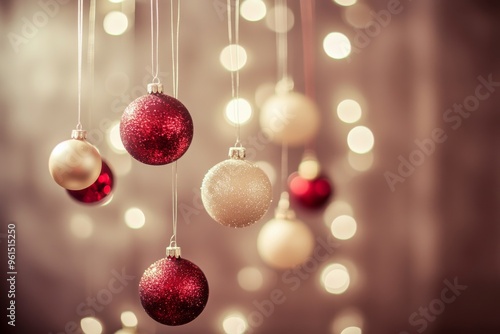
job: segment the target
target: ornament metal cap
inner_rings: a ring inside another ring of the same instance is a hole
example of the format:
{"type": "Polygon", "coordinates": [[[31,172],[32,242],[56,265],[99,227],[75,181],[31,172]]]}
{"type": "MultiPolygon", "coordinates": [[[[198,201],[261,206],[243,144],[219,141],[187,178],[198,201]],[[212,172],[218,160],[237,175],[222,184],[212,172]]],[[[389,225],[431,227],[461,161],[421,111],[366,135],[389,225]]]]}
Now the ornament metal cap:
{"type": "Polygon", "coordinates": [[[84,140],[86,139],[87,131],[80,129],[74,129],[73,131],[72,129],[71,138],[74,139],[80,140],[84,140]]]}
{"type": "Polygon", "coordinates": [[[166,253],[167,257],[172,257],[179,258],[181,255],[181,248],[177,246],[172,247],[170,246],[166,248],[166,253]]]}
{"type": "Polygon", "coordinates": [[[234,146],[236,147],[231,147],[228,154],[229,158],[234,159],[242,160],[246,158],[245,148],[240,146],[241,147],[234,146]]]}
{"type": "Polygon", "coordinates": [[[147,86],[147,90],[149,94],[156,93],[162,93],[163,91],[163,85],[160,83],[149,83],[147,86]]]}

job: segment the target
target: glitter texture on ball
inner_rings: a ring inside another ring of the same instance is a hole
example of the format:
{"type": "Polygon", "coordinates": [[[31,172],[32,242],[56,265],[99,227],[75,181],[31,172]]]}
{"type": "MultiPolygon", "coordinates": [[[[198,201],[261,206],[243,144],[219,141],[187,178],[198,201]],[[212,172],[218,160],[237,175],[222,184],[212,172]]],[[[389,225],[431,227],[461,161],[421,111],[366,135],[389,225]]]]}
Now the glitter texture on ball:
{"type": "Polygon", "coordinates": [[[200,268],[191,262],[180,257],[175,257],[169,256],[155,262],[146,270],[141,278],[139,285],[139,292],[142,305],[148,315],[156,321],[164,325],[175,326],[183,325],[190,322],[199,316],[202,312],[207,304],[209,292],[209,288],[207,280],[204,274],[200,268]]]}
{"type": "Polygon", "coordinates": [[[107,163],[103,159],[102,161],[101,171],[97,179],[93,184],[86,188],[79,190],[67,190],[68,194],[74,199],[79,202],[83,204],[100,204],[111,194],[114,187],[114,179],[113,174],[107,163]]]}
{"type": "Polygon", "coordinates": [[[122,116],[120,124],[120,133],[121,139],[125,148],[133,158],[145,164],[152,165],[163,165],[176,161],[186,152],[190,145],[193,137],[193,122],[191,116],[185,106],[178,100],[161,92],[157,92],[142,96],[133,101],[126,109],[122,116]]]}
{"type": "Polygon", "coordinates": [[[234,157],[221,162],[210,169],[205,176],[201,188],[201,195],[203,204],[207,212],[217,222],[225,226],[239,228],[248,226],[255,223],[262,218],[269,208],[272,198],[272,189],[271,184],[266,174],[257,166],[243,159],[234,157]]]}

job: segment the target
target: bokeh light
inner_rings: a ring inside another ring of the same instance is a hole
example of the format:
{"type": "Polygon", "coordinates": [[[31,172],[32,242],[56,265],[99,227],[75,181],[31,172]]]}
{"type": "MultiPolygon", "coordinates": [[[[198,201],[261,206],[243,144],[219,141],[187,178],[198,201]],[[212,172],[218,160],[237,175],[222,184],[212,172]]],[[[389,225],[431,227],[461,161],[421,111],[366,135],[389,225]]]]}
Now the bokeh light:
{"type": "Polygon", "coordinates": [[[343,331],[339,334],[362,334],[362,332],[361,328],[355,326],[351,326],[341,330],[343,331]]]}
{"type": "Polygon", "coordinates": [[[128,209],[125,213],[125,222],[127,226],[133,229],[139,229],[143,227],[145,223],[145,216],[143,212],[143,211],[138,208],[134,207],[128,209]]]}
{"type": "Polygon", "coordinates": [[[372,131],[368,128],[364,126],[357,126],[350,131],[347,137],[347,142],[350,149],[352,151],[359,154],[363,154],[371,151],[374,145],[374,137],[372,131]]]}
{"type": "Polygon", "coordinates": [[[238,313],[233,313],[227,316],[226,316],[222,322],[222,326],[225,334],[243,334],[247,330],[248,324],[244,316],[238,313]]]}
{"type": "Polygon", "coordinates": [[[118,11],[114,11],[107,13],[103,21],[103,27],[105,32],[110,35],[116,36],[121,35],[127,30],[128,26],[128,20],[127,16],[123,13],[118,11]]]}
{"type": "Polygon", "coordinates": [[[323,41],[323,46],[324,50],[328,56],[334,59],[342,59],[348,57],[351,52],[351,44],[347,36],[339,32],[332,32],[325,37],[323,41]]]}
{"type": "Polygon", "coordinates": [[[220,56],[220,62],[224,68],[230,71],[234,71],[239,70],[244,67],[247,61],[247,54],[245,48],[240,45],[232,44],[227,46],[221,51],[220,56]]]}
{"type": "Polygon", "coordinates": [[[342,215],[335,218],[331,224],[331,231],[333,236],[338,239],[343,240],[347,240],[353,237],[357,230],[357,224],[355,220],[352,216],[346,215],[342,215]]]}
{"type": "Polygon", "coordinates": [[[257,267],[245,267],[240,270],[237,275],[237,281],[241,288],[247,291],[257,291],[262,287],[263,283],[263,274],[257,267]]]}
{"type": "Polygon", "coordinates": [[[346,267],[338,263],[334,263],[326,267],[323,271],[321,277],[321,282],[326,291],[332,294],[341,294],[345,292],[348,288],[350,283],[350,277],[346,267]]]}
{"type": "Polygon", "coordinates": [[[85,334],[101,334],[103,330],[102,324],[101,324],[99,320],[93,317],[87,317],[82,319],[81,318],[80,324],[82,329],[85,334]]]}
{"type": "Polygon", "coordinates": [[[323,216],[324,221],[327,226],[330,227],[333,220],[337,217],[341,215],[346,215],[353,216],[353,211],[352,206],[348,203],[344,201],[340,200],[335,200],[337,201],[332,202],[326,209],[323,216]]]}
{"type": "Polygon", "coordinates": [[[138,324],[138,320],[135,314],[131,311],[126,311],[122,312],[120,317],[122,324],[124,327],[135,328],[138,324]]]}
{"type": "Polygon", "coordinates": [[[77,213],[72,216],[70,220],[70,230],[73,235],[78,238],[83,239],[89,238],[93,233],[94,228],[92,219],[88,215],[82,214],[77,213]]]}
{"type": "Polygon", "coordinates": [[[126,150],[121,140],[120,131],[120,124],[121,123],[117,122],[111,126],[108,133],[107,140],[112,150],[116,153],[121,154],[125,154],[126,150]]]}
{"type": "Polygon", "coordinates": [[[250,104],[246,99],[242,98],[238,98],[236,99],[232,99],[227,105],[225,109],[225,117],[228,122],[233,125],[236,124],[245,124],[251,119],[252,115],[252,108],[250,104]]]}
{"type": "Polygon", "coordinates": [[[342,6],[351,6],[357,3],[357,0],[334,0],[334,2],[342,6]]]}
{"type": "Polygon", "coordinates": [[[345,99],[338,104],[337,109],[337,114],[339,118],[342,122],[349,123],[354,123],[358,121],[362,116],[362,112],[360,104],[356,101],[351,99],[345,99]]]}
{"type": "Polygon", "coordinates": [[[332,322],[330,329],[331,334],[358,334],[362,333],[363,321],[364,323],[363,317],[361,313],[358,309],[354,308],[347,308],[340,311],[332,322]]]}
{"type": "Polygon", "coordinates": [[[267,10],[266,5],[262,0],[246,0],[241,3],[240,12],[241,16],[245,19],[253,22],[258,21],[263,19],[266,15],[267,10]]]}

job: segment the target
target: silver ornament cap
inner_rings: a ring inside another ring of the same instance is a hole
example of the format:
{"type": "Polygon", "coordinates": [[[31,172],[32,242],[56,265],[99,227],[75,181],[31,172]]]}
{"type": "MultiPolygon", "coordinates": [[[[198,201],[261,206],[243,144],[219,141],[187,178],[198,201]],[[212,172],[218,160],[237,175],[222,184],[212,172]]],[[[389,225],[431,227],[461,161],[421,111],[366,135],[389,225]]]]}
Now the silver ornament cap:
{"type": "Polygon", "coordinates": [[[86,140],[87,132],[87,131],[80,129],[74,129],[73,131],[72,129],[71,138],[73,139],[82,140],[86,140]]]}
{"type": "Polygon", "coordinates": [[[229,150],[228,157],[232,159],[236,159],[241,160],[245,159],[246,155],[245,148],[240,146],[234,146],[236,147],[231,147],[229,150]]]}
{"type": "Polygon", "coordinates": [[[160,83],[149,83],[147,86],[147,91],[149,94],[158,93],[162,93],[163,91],[163,85],[160,83]]]}
{"type": "Polygon", "coordinates": [[[168,257],[172,257],[179,258],[181,255],[181,248],[177,246],[170,246],[166,248],[166,256],[168,257]]]}

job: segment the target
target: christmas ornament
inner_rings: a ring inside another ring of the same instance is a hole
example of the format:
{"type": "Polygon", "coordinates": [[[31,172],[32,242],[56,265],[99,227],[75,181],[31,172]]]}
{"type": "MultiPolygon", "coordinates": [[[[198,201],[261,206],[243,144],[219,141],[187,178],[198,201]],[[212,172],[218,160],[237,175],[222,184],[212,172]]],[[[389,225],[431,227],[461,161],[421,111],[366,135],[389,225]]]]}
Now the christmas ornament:
{"type": "Polygon", "coordinates": [[[309,209],[316,209],[321,207],[328,202],[332,194],[332,186],[330,181],[326,176],[322,175],[320,165],[313,151],[306,151],[303,159],[299,165],[298,172],[294,173],[289,177],[288,182],[289,189],[292,200],[309,209]]]}
{"type": "Polygon", "coordinates": [[[232,147],[229,151],[229,155],[230,159],[223,161],[211,168],[205,176],[202,183],[201,190],[201,194],[203,205],[210,216],[216,221],[224,226],[233,227],[243,227],[251,225],[261,219],[268,209],[272,198],[272,191],[271,184],[266,174],[257,166],[245,160],[245,149],[242,147],[232,147]]]}
{"type": "Polygon", "coordinates": [[[54,181],[62,187],[71,190],[80,190],[88,187],[94,183],[98,177],[101,170],[101,157],[97,149],[86,140],[86,130],[77,129],[72,131],[71,139],[60,143],[53,149],[49,158],[49,171],[54,181]]]}
{"type": "Polygon", "coordinates": [[[164,165],[177,160],[186,152],[190,145],[193,137],[193,124],[191,116],[185,106],[176,98],[163,94],[163,86],[159,83],[150,83],[148,87],[148,95],[141,96],[132,102],[126,109],[122,116],[120,124],[120,135],[124,146],[131,156],[143,163],[150,165],[164,165]]]}
{"type": "Polygon", "coordinates": [[[286,92],[271,96],[263,105],[260,116],[260,125],[263,131],[268,133],[272,141],[279,144],[284,143],[291,146],[298,146],[306,144],[316,136],[319,127],[320,119],[318,110],[314,102],[302,94],[295,92],[286,92]]]}
{"type": "Polygon", "coordinates": [[[167,247],[167,257],[159,260],[154,263],[146,270],[141,278],[139,285],[139,292],[142,305],[148,315],[156,321],[165,325],[174,326],[182,325],[190,322],[200,315],[204,309],[208,300],[209,290],[208,283],[204,274],[199,267],[187,260],[180,257],[180,247],[167,247]]]}
{"type": "Polygon", "coordinates": [[[114,181],[113,174],[111,170],[103,159],[100,173],[96,180],[93,184],[86,188],[79,190],[67,190],[68,194],[75,200],[84,204],[96,204],[100,203],[111,194],[114,186],[114,181]]]}
{"type": "Polygon", "coordinates": [[[327,203],[332,193],[332,188],[329,179],[324,176],[319,176],[313,179],[308,179],[303,177],[298,173],[293,173],[289,178],[289,187],[291,198],[306,208],[313,209],[319,208],[327,203]]]}
{"type": "Polygon", "coordinates": [[[305,262],[311,256],[314,245],[314,237],[308,226],[296,218],[294,212],[289,209],[288,195],[283,192],[275,217],[271,220],[264,224],[258,236],[257,243],[258,252],[263,261],[273,267],[280,269],[291,268],[305,262]]]}

